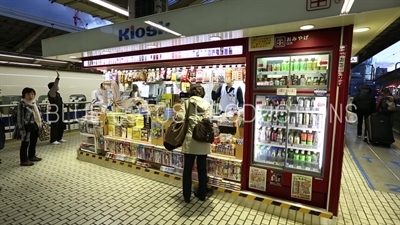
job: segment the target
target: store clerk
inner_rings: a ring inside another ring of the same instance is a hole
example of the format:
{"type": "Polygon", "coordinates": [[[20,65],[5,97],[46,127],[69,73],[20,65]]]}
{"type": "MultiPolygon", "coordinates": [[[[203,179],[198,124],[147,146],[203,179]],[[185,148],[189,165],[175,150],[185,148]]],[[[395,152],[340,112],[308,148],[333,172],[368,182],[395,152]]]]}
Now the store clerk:
{"type": "Polygon", "coordinates": [[[244,103],[243,96],[243,92],[241,88],[241,87],[234,85],[233,82],[228,82],[220,86],[219,84],[214,85],[213,92],[212,90],[211,96],[214,101],[217,101],[218,98],[220,98],[219,105],[219,110],[221,114],[228,111],[234,110],[238,108],[242,108],[244,103]]]}
{"type": "Polygon", "coordinates": [[[99,89],[93,91],[92,94],[92,104],[95,105],[103,105],[105,101],[104,100],[104,94],[106,94],[106,89],[103,82],[102,84],[101,82],[99,89]]]}

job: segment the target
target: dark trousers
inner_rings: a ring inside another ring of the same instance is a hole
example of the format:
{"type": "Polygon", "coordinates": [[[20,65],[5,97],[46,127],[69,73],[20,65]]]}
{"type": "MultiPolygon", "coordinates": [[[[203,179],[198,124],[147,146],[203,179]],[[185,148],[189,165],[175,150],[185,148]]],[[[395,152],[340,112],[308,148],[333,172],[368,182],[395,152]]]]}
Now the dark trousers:
{"type": "Polygon", "coordinates": [[[20,151],[20,159],[21,163],[23,162],[27,162],[28,160],[29,159],[34,158],[36,155],[36,147],[39,134],[39,130],[37,129],[30,132],[30,140],[28,141],[23,141],[21,142],[20,151]]]}
{"type": "Polygon", "coordinates": [[[357,125],[357,134],[358,136],[362,136],[363,132],[362,134],[362,128],[364,122],[364,136],[367,136],[368,126],[367,127],[368,122],[367,124],[367,118],[372,114],[357,113],[358,120],[357,125]]]}
{"type": "Polygon", "coordinates": [[[199,184],[197,195],[200,199],[206,197],[207,187],[207,155],[202,155],[184,154],[184,159],[183,182],[183,195],[185,199],[186,200],[190,200],[190,198],[192,191],[192,171],[195,160],[196,160],[197,169],[199,184]]]}
{"type": "Polygon", "coordinates": [[[50,138],[50,143],[54,143],[53,142],[62,140],[65,127],[65,125],[64,123],[61,119],[56,122],[51,123],[50,138]]]}

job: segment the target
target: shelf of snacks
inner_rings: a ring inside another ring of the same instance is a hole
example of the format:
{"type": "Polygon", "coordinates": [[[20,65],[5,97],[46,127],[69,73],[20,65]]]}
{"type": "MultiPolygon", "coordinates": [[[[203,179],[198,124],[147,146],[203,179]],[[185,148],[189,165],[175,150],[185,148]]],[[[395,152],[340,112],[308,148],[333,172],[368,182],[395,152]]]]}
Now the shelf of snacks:
{"type": "Polygon", "coordinates": [[[296,96],[291,97],[283,96],[256,96],[256,120],[254,124],[255,128],[253,163],[262,166],[279,168],[285,170],[299,170],[305,173],[310,172],[317,173],[321,173],[322,164],[324,153],[325,131],[326,133],[326,117],[327,97],[318,97],[296,96]]]}
{"type": "Polygon", "coordinates": [[[302,88],[323,87],[327,87],[327,82],[329,78],[329,70],[330,54],[315,54],[311,55],[300,55],[292,56],[270,57],[257,57],[256,60],[256,87],[267,87],[286,86],[302,88]]]}
{"type": "MultiPolygon", "coordinates": [[[[180,149],[169,151],[163,148],[164,132],[172,122],[173,112],[167,110],[159,111],[154,108],[148,109],[148,114],[144,115],[140,114],[110,113],[106,113],[106,125],[104,138],[105,144],[105,156],[114,160],[124,161],[148,168],[156,169],[177,175],[181,175],[183,171],[183,155],[180,149]]],[[[221,118],[213,120],[216,133],[215,141],[212,145],[212,152],[208,158],[208,172],[210,184],[240,190],[241,169],[243,150],[243,127],[236,127],[237,121],[224,120],[221,118]]],[[[241,117],[235,116],[236,119],[241,117]]]]}
{"type": "Polygon", "coordinates": [[[104,73],[106,82],[107,81],[113,80],[125,85],[129,85],[135,82],[144,82],[148,84],[164,82],[178,82],[201,83],[223,83],[227,81],[245,81],[246,69],[242,63],[237,65],[220,65],[188,67],[160,68],[153,68],[137,70],[122,70],[118,71],[114,70],[106,71],[104,73]]]}

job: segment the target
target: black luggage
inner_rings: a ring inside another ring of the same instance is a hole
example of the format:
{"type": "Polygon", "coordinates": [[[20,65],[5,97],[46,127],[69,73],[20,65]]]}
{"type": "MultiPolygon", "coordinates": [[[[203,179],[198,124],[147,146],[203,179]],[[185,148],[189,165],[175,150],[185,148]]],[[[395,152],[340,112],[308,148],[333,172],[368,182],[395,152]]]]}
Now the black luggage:
{"type": "Polygon", "coordinates": [[[368,142],[374,144],[379,144],[390,145],[394,143],[395,141],[393,134],[391,121],[391,117],[387,115],[381,115],[377,114],[379,115],[373,115],[369,116],[367,120],[368,130],[368,142]]]}

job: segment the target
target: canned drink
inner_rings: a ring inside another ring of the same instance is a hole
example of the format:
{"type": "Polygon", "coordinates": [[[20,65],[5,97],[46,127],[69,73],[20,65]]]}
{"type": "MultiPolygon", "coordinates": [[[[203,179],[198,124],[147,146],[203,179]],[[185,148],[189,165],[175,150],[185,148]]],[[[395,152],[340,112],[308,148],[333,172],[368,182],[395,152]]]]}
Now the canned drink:
{"type": "Polygon", "coordinates": [[[317,114],[312,114],[311,119],[311,125],[313,126],[317,126],[317,118],[318,120],[317,114]]]}
{"type": "Polygon", "coordinates": [[[297,123],[298,125],[302,125],[303,123],[303,114],[302,113],[298,113],[297,118],[297,123]]]}
{"type": "Polygon", "coordinates": [[[309,98],[306,98],[304,101],[304,106],[305,108],[309,108],[311,104],[310,105],[311,102],[309,98]]]}
{"type": "Polygon", "coordinates": [[[310,102],[310,107],[314,108],[315,106],[315,98],[312,98],[310,102]]]}
{"type": "Polygon", "coordinates": [[[290,118],[290,124],[295,124],[296,122],[296,117],[293,113],[290,118]]]}
{"type": "Polygon", "coordinates": [[[309,113],[305,113],[304,115],[304,119],[303,124],[305,125],[309,125],[310,121],[310,114],[309,113]]]}
{"type": "Polygon", "coordinates": [[[304,107],[304,99],[303,98],[299,98],[298,101],[298,106],[300,107],[304,107]]]}

